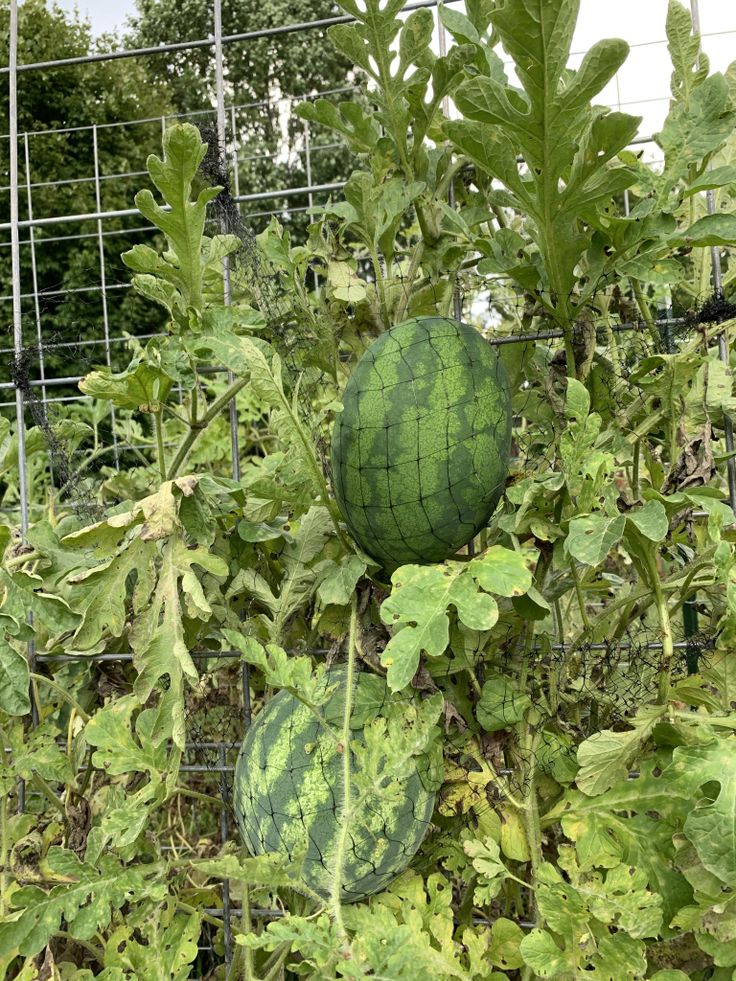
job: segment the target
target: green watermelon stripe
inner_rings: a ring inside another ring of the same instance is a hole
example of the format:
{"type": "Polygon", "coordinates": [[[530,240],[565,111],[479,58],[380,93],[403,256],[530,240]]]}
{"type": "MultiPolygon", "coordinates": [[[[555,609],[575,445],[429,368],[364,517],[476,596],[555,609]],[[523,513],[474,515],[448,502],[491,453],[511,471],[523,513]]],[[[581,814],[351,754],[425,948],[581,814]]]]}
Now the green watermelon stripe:
{"type": "MultiPolygon", "coordinates": [[[[236,815],[243,840],[252,855],[276,850],[293,858],[298,849],[306,847],[306,858],[302,872],[306,884],[326,898],[329,894],[331,863],[340,830],[342,762],[336,743],[309,709],[284,690],[268,702],[246,734],[236,767],[234,800],[236,815]]],[[[419,768],[409,775],[402,793],[396,799],[365,801],[348,831],[348,855],[344,870],[343,899],[349,902],[381,889],[408,864],[422,841],[432,815],[435,791],[424,787],[419,768]]],[[[367,684],[375,700],[376,676],[358,676],[357,685],[367,684]]],[[[339,708],[340,687],[324,708],[325,716],[339,708]]],[[[330,679],[341,680],[344,669],[334,669],[330,679]]],[[[382,700],[389,697],[386,689],[382,700]]]]}
{"type": "Polygon", "coordinates": [[[511,421],[509,400],[497,354],[472,327],[441,318],[418,318],[391,329],[372,344],[354,370],[343,395],[343,409],[333,428],[332,463],[334,493],[348,528],[363,549],[391,569],[405,562],[439,561],[452,555],[486,524],[503,490],[510,447],[511,421]]]}

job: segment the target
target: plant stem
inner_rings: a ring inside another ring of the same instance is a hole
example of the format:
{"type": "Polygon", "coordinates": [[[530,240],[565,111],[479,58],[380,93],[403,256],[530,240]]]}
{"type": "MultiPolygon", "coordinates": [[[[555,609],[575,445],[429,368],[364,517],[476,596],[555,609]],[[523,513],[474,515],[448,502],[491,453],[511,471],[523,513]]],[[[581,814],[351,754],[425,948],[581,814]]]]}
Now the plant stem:
{"type": "Polygon", "coordinates": [[[285,944],[286,949],[281,951],[276,961],[265,976],[263,981],[275,981],[282,969],[290,950],[290,944],[285,944]]]}
{"type": "Polygon", "coordinates": [[[342,732],[343,776],[343,798],[340,819],[340,825],[334,861],[332,885],[329,903],[330,911],[338,931],[346,946],[348,942],[347,934],[342,917],[342,884],[350,822],[352,818],[351,791],[351,782],[352,778],[350,741],[351,731],[350,726],[352,711],[357,629],[357,593],[352,596],[349,633],[347,671],[345,683],[345,697],[342,732]]]}
{"type": "Polygon", "coordinates": [[[202,917],[202,921],[214,926],[218,928],[222,928],[222,920],[219,919],[209,914],[202,913],[194,907],[177,898],[176,900],[176,904],[183,912],[192,913],[196,913],[202,917]]]}
{"type": "Polygon", "coordinates": [[[55,809],[59,811],[66,821],[66,813],[64,805],[47,782],[42,778],[38,772],[33,771],[31,781],[36,788],[48,801],[55,809]]]}
{"type": "Polygon", "coordinates": [[[192,446],[201,432],[206,429],[213,420],[229,403],[248,382],[248,378],[240,378],[233,382],[221,396],[214,401],[198,425],[192,428],[184,437],[168,470],[168,478],[172,479],[179,475],[179,470],[187,456],[192,446]]]}
{"type": "Polygon", "coordinates": [[[154,414],[154,420],[156,436],[158,462],[161,479],[165,482],[167,473],[166,466],[163,432],[162,415],[162,411],[159,411],[154,414]]]}
{"type": "Polygon", "coordinates": [[[647,326],[648,330],[656,351],[661,351],[662,347],[661,338],[653,317],[647,300],[642,291],[641,286],[638,280],[631,278],[630,281],[635,298],[643,319],[647,326]]]}
{"type": "Polygon", "coordinates": [[[36,682],[42,682],[56,691],[64,701],[75,709],[83,722],[87,723],[91,718],[76,700],[60,685],[54,680],[39,674],[31,672],[29,677],[36,682]]]}
{"type": "MultiPolygon", "coordinates": [[[[531,887],[535,887],[538,870],[543,860],[541,830],[536,787],[536,758],[537,732],[533,726],[525,722],[521,743],[526,763],[526,783],[525,806],[523,811],[530,853],[530,858],[532,877],[531,887]]],[[[535,908],[535,917],[538,925],[540,921],[538,912],[535,908]]]]}
{"type": "Polygon", "coordinates": [[[222,801],[210,795],[205,794],[183,786],[176,786],[174,793],[200,800],[205,803],[215,804],[219,807],[222,807],[222,801]]]}
{"type": "Polygon", "coordinates": [[[396,307],[395,318],[397,323],[401,323],[404,318],[412,290],[413,284],[424,250],[424,242],[420,241],[415,247],[413,252],[403,285],[403,290],[400,296],[396,307]]]}
{"type": "MultiPolygon", "coordinates": [[[[248,934],[252,932],[252,928],[250,898],[250,891],[248,885],[244,883],[243,888],[241,919],[241,929],[244,934],[248,934]]],[[[243,967],[244,971],[243,975],[244,981],[255,981],[254,964],[254,954],[251,948],[247,946],[243,948],[243,967]]]]}
{"type": "Polygon", "coordinates": [[[375,249],[371,248],[370,253],[372,264],[374,269],[375,281],[379,304],[379,311],[382,322],[383,329],[387,331],[390,325],[386,300],[386,296],[385,279],[380,257],[375,249]]]}
{"type": "Polygon", "coordinates": [[[656,607],[662,633],[662,648],[659,672],[659,683],[658,704],[666,704],[669,698],[671,678],[671,670],[674,653],[673,639],[668,604],[663,591],[655,556],[648,548],[645,553],[647,569],[649,573],[650,584],[655,595],[656,607]]]}
{"type": "Polygon", "coordinates": [[[640,467],[641,445],[641,440],[637,439],[634,448],[633,462],[632,483],[632,494],[634,501],[640,500],[640,467]]]}
{"type": "Polygon", "coordinates": [[[589,631],[590,629],[590,622],[585,607],[584,595],[582,591],[580,579],[573,558],[570,561],[570,569],[574,583],[576,596],[584,628],[589,631]]]}
{"type": "Polygon", "coordinates": [[[4,917],[5,913],[5,897],[7,886],[6,871],[8,852],[8,838],[7,817],[8,795],[3,795],[0,801],[0,918],[4,917]]]}
{"type": "Polygon", "coordinates": [[[5,561],[4,565],[6,570],[9,571],[17,566],[21,566],[29,562],[33,562],[43,557],[41,553],[35,550],[32,550],[13,557],[5,561]]]}

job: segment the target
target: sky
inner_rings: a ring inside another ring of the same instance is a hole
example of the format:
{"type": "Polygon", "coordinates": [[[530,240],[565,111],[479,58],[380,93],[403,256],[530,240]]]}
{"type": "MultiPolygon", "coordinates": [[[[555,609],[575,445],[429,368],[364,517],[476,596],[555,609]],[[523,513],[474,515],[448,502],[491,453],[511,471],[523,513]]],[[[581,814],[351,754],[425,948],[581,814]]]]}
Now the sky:
{"type": "MultiPolygon", "coordinates": [[[[580,16],[573,47],[577,54],[572,61],[573,68],[579,62],[583,52],[602,37],[621,37],[631,45],[628,61],[598,100],[643,118],[641,133],[649,135],[660,128],[667,110],[671,68],[665,42],[665,21],[667,0],[581,0],[580,16]]],[[[709,56],[713,70],[723,70],[736,56],[736,0],[699,0],[703,48],[709,56]]],[[[134,12],[134,0],[58,0],[64,8],[73,9],[76,5],[82,15],[88,15],[96,34],[124,25],[126,17],[134,12]]]]}
{"type": "Polygon", "coordinates": [[[95,34],[100,34],[123,26],[127,16],[135,12],[134,0],[56,0],[61,7],[70,11],[77,8],[82,16],[89,17],[95,34]]]}

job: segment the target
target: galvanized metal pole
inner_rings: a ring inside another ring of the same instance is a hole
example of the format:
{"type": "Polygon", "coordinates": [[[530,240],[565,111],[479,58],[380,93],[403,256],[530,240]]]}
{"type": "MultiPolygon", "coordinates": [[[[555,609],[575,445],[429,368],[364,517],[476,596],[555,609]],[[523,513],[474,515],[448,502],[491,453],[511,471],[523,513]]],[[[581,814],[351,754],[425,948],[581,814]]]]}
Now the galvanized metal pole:
{"type": "MultiPolygon", "coordinates": [[[[303,119],[303,129],[305,144],[305,162],[307,185],[310,189],[308,193],[308,206],[310,210],[310,215],[314,205],[314,196],[311,189],[312,183],[311,144],[311,131],[308,119],[303,119]]],[[[320,292],[319,278],[316,269],[313,272],[313,278],[315,292],[319,298],[320,292]]]]}
{"type": "MultiPolygon", "coordinates": [[[[21,300],[19,222],[19,193],[17,79],[18,0],[10,0],[9,47],[9,154],[10,176],[10,211],[13,337],[14,356],[18,362],[24,356],[21,300]]],[[[19,479],[19,490],[22,543],[26,542],[29,523],[29,503],[28,498],[24,396],[22,389],[17,386],[15,394],[19,479]]]]}
{"type": "MultiPolygon", "coordinates": [[[[440,8],[437,7],[438,45],[439,53],[440,57],[444,57],[447,52],[447,42],[445,29],[440,16],[440,8]]],[[[462,321],[463,315],[463,305],[462,298],[456,279],[453,294],[453,309],[455,320],[462,321]]],[[[445,95],[443,99],[443,110],[446,117],[451,118],[452,111],[451,102],[449,96],[445,95]]],[[[451,208],[455,208],[455,200],[454,183],[451,179],[448,190],[448,202],[451,208]]]]}
{"type": "MultiPolygon", "coordinates": [[[[24,355],[22,311],[21,304],[19,217],[18,109],[17,100],[18,0],[10,0],[9,35],[9,141],[11,256],[12,285],[13,341],[14,358],[19,367],[24,355]]],[[[21,543],[26,545],[29,526],[29,511],[24,394],[22,388],[16,385],[15,394],[16,424],[20,518],[21,522],[21,543]]],[[[32,684],[29,693],[31,708],[31,721],[34,726],[38,723],[38,712],[32,684]]],[[[21,780],[18,785],[18,810],[22,812],[25,808],[25,781],[21,780]]],[[[31,672],[35,667],[35,645],[31,640],[28,645],[28,662],[31,672]]]]}
{"type": "MultiPolygon", "coordinates": [[[[110,340],[109,313],[107,298],[107,286],[106,265],[104,247],[104,236],[102,218],[97,221],[98,244],[103,324],[104,349],[108,368],[112,368],[110,340]]],[[[97,124],[92,126],[93,155],[96,209],[99,214],[102,210],[100,172],[97,124]]],[[[116,429],[116,419],[115,406],[110,406],[111,430],[115,469],[120,470],[120,462],[116,429]]]]}
{"type": "MultiPolygon", "coordinates": [[[[727,464],[727,471],[729,494],[729,501],[732,508],[736,513],[736,460],[733,455],[734,449],[734,437],[733,422],[729,416],[724,415],[724,429],[726,450],[728,455],[727,464]]],[[[720,248],[716,246],[710,246],[713,294],[723,297],[723,283],[720,248]]],[[[727,365],[731,362],[726,334],[721,332],[718,337],[718,351],[720,360],[727,365]]],[[[699,0],[690,0],[691,16],[694,34],[700,38],[700,21],[699,0]]],[[[706,203],[708,214],[713,215],[716,211],[715,192],[711,189],[706,192],[706,203]]]]}
{"type": "MultiPolygon", "coordinates": [[[[215,67],[218,152],[226,166],[227,157],[225,149],[226,136],[225,119],[223,51],[222,34],[222,0],[215,0],[214,6],[215,34],[215,67]]],[[[236,400],[232,399],[229,405],[229,412],[231,435],[232,472],[234,480],[239,480],[241,473],[239,455],[238,421],[236,400]]],[[[230,306],[232,302],[231,271],[229,257],[223,258],[223,297],[225,306],[230,306]]],[[[228,371],[228,383],[232,384],[235,380],[234,373],[228,371]]]]}
{"type": "MultiPolygon", "coordinates": [[[[227,167],[224,87],[224,74],[222,32],[222,0],[214,0],[215,63],[217,135],[219,156],[224,166],[227,167]]],[[[229,976],[232,963],[233,953],[230,883],[226,878],[222,883],[223,905],[223,934],[226,975],[229,976]]],[[[238,420],[236,400],[232,398],[229,404],[229,413],[231,437],[232,473],[234,479],[239,481],[241,473],[239,455],[238,420]]],[[[224,845],[228,838],[227,784],[224,769],[221,769],[220,782],[222,805],[220,816],[221,839],[224,845]]],[[[226,307],[232,304],[231,270],[229,256],[223,257],[223,301],[226,307]]],[[[224,767],[226,761],[224,748],[220,747],[220,766],[224,767]]],[[[228,384],[232,384],[235,379],[234,373],[228,369],[228,384]]]]}

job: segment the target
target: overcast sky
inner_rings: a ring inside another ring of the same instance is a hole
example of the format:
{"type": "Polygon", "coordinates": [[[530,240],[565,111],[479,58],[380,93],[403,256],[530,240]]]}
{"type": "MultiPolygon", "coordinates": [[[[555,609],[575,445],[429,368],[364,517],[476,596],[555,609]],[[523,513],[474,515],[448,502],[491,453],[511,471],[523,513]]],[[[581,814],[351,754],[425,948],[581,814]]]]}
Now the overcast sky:
{"type": "MultiPolygon", "coordinates": [[[[574,51],[583,52],[595,41],[603,37],[622,37],[632,46],[628,61],[604,94],[602,101],[631,113],[643,116],[642,133],[650,134],[659,128],[666,112],[669,90],[670,65],[664,39],[664,29],[667,0],[581,0],[581,12],[574,44],[574,51]]],[[[714,70],[723,70],[736,56],[736,0],[699,0],[704,49],[709,55],[714,70]]],[[[77,6],[81,14],[89,16],[96,34],[124,26],[125,18],[134,11],[134,0],[58,0],[64,8],[71,9],[77,6]]]]}

